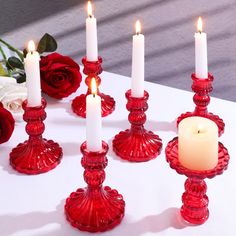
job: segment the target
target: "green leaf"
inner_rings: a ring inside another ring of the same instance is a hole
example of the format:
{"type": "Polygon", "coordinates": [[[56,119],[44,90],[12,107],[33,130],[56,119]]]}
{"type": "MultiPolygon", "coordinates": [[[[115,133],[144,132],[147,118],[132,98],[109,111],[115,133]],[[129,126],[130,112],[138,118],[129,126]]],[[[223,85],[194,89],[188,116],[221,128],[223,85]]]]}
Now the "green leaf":
{"type": "Polygon", "coordinates": [[[1,62],[0,64],[0,76],[7,76],[7,74],[1,62]]]}
{"type": "Polygon", "coordinates": [[[4,44],[4,45],[8,47],[8,49],[16,53],[23,62],[23,55],[19,50],[15,48],[11,45],[2,39],[0,37],[0,42],[4,44]]]}
{"type": "Polygon", "coordinates": [[[44,52],[54,52],[57,48],[57,43],[55,39],[49,34],[47,33],[40,39],[37,50],[41,55],[44,52]]]}
{"type": "Polygon", "coordinates": [[[26,74],[24,73],[18,73],[20,74],[16,77],[17,83],[22,83],[26,81],[26,74]]]}
{"type": "Polygon", "coordinates": [[[21,60],[16,57],[12,56],[13,57],[9,57],[7,62],[7,66],[9,69],[13,69],[15,68],[22,69],[23,71],[24,67],[24,66],[21,60]]]}

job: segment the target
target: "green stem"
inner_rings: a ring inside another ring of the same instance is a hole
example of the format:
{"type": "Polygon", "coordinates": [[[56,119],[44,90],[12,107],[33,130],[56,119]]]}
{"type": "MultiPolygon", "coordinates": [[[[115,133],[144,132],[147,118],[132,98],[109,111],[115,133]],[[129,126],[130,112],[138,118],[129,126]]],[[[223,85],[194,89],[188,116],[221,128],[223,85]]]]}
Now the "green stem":
{"type": "MultiPolygon", "coordinates": [[[[1,53],[4,60],[5,64],[7,64],[7,59],[6,55],[3,50],[1,46],[0,47],[0,53],[1,53]]],[[[7,72],[8,76],[11,76],[11,74],[10,70],[7,69],[7,72]]]]}
{"type": "Polygon", "coordinates": [[[8,43],[2,39],[0,37],[0,42],[1,42],[9,48],[10,50],[15,52],[23,62],[24,59],[23,54],[17,49],[12,46],[8,43]]]}
{"type": "Polygon", "coordinates": [[[7,59],[6,55],[3,50],[1,46],[0,47],[0,52],[2,55],[5,62],[7,61],[7,59]]]}

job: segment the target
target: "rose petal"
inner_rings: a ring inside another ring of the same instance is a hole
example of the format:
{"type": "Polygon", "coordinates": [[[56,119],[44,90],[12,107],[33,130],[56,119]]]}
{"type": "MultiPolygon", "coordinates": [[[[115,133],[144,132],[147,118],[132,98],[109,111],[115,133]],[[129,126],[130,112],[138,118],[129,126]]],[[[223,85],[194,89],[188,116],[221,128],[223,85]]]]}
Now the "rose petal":
{"type": "Polygon", "coordinates": [[[46,56],[42,58],[40,64],[41,79],[41,83],[42,91],[52,97],[60,99],[69,96],[71,93],[76,91],[80,85],[82,77],[80,73],[80,69],[79,65],[70,58],[65,56],[63,56],[57,53],[53,53],[46,56]]]}

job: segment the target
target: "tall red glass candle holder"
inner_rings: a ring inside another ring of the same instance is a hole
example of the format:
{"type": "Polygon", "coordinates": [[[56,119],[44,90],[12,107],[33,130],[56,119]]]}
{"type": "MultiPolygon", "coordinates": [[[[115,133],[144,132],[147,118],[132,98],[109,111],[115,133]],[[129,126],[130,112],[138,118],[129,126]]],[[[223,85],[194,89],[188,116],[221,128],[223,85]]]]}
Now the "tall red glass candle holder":
{"type": "Polygon", "coordinates": [[[183,175],[187,176],[187,180],[185,182],[185,191],[182,196],[182,200],[183,204],[180,211],[183,218],[188,222],[192,224],[202,224],[208,219],[209,215],[208,205],[209,201],[207,194],[206,196],[207,186],[204,180],[206,178],[212,178],[223,173],[223,171],[227,169],[228,164],[229,160],[229,155],[227,150],[222,143],[219,143],[218,154],[218,163],[216,167],[211,170],[201,171],[197,171],[188,169],[181,165],[178,159],[178,138],[174,138],[173,140],[169,142],[166,148],[166,158],[169,163],[171,168],[176,170],[177,173],[183,175]]]}
{"type": "MultiPolygon", "coordinates": [[[[91,83],[91,79],[94,77],[96,79],[96,83],[99,88],[100,82],[101,84],[101,79],[98,75],[102,73],[102,65],[101,67],[102,62],[102,58],[98,56],[98,61],[92,62],[87,61],[86,57],[82,58],[82,62],[84,66],[83,73],[87,75],[85,82],[88,87],[87,93],[76,97],[72,102],[72,108],[73,112],[80,116],[84,118],[86,117],[86,96],[91,93],[91,87],[90,89],[91,83]]],[[[102,112],[102,117],[104,117],[110,114],[114,111],[115,107],[115,103],[114,99],[110,96],[100,92],[98,88],[97,93],[101,98],[102,112]]]]}
{"type": "Polygon", "coordinates": [[[105,179],[105,172],[104,170],[107,165],[108,161],[106,155],[108,151],[108,146],[103,140],[102,150],[98,152],[90,152],[86,147],[86,141],[81,146],[81,151],[83,155],[81,163],[85,170],[84,173],[84,181],[88,184],[86,188],[80,188],[75,192],[71,193],[71,195],[67,198],[65,206],[65,213],[68,221],[75,227],[82,231],[95,232],[101,232],[109,230],[118,225],[124,217],[125,205],[122,195],[118,193],[118,191],[107,186],[103,188],[102,184],[105,179]]]}
{"type": "Polygon", "coordinates": [[[62,156],[62,149],[59,144],[51,140],[47,140],[42,137],[42,135],[45,129],[45,126],[43,122],[46,118],[46,114],[45,110],[46,104],[46,100],[42,99],[42,105],[35,107],[27,107],[27,100],[23,102],[22,106],[24,110],[23,120],[27,122],[26,127],[26,131],[29,136],[29,139],[23,143],[18,144],[18,146],[14,148],[10,154],[10,164],[13,168],[19,172],[30,175],[43,173],[48,171],[56,167],[60,163],[62,156]]]}
{"type": "Polygon", "coordinates": [[[207,118],[213,121],[217,124],[219,132],[219,137],[224,131],[224,129],[225,125],[222,119],[218,116],[208,112],[208,111],[207,107],[210,102],[210,98],[209,93],[213,91],[212,83],[214,79],[214,78],[209,72],[208,77],[209,78],[203,79],[198,79],[195,74],[194,72],[191,77],[192,77],[193,84],[192,85],[192,89],[195,93],[194,97],[193,95],[193,100],[196,105],[195,110],[192,112],[188,112],[181,115],[177,120],[177,125],[185,118],[193,116],[199,116],[207,118]]]}
{"type": "Polygon", "coordinates": [[[131,89],[126,92],[127,103],[126,108],[130,113],[128,117],[129,121],[131,124],[131,128],[121,132],[114,137],[113,142],[113,149],[116,154],[123,159],[133,162],[142,162],[150,160],[156,157],[160,153],[162,146],[162,142],[158,135],[154,134],[152,131],[148,131],[144,128],[144,124],[146,121],[146,116],[145,112],[148,108],[147,100],[149,96],[148,92],[144,91],[144,96],[140,98],[132,97],[131,94],[131,89]]]}

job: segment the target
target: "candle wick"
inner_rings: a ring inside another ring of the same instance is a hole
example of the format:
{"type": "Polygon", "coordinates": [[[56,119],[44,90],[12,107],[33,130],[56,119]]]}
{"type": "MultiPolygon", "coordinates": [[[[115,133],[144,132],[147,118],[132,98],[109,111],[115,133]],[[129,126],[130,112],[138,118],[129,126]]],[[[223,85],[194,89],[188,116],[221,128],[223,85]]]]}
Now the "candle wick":
{"type": "Polygon", "coordinates": [[[95,94],[93,92],[93,96],[95,99],[95,94]]]}
{"type": "Polygon", "coordinates": [[[198,130],[198,135],[200,132],[200,130],[198,130]]]}
{"type": "Polygon", "coordinates": [[[139,32],[135,33],[138,35],[141,33],[139,32]]]}
{"type": "Polygon", "coordinates": [[[31,55],[33,55],[33,51],[30,51],[31,55]]]}
{"type": "Polygon", "coordinates": [[[89,14],[89,18],[92,18],[92,16],[93,15],[89,14]]]}
{"type": "Polygon", "coordinates": [[[201,35],[202,31],[201,30],[198,31],[201,35]]]}

